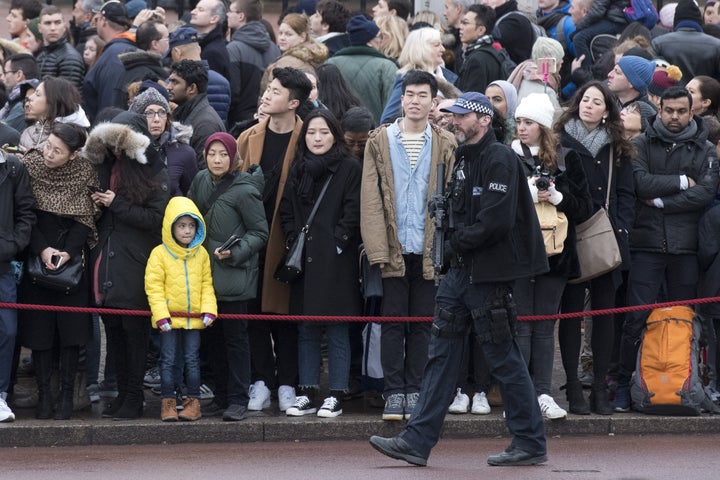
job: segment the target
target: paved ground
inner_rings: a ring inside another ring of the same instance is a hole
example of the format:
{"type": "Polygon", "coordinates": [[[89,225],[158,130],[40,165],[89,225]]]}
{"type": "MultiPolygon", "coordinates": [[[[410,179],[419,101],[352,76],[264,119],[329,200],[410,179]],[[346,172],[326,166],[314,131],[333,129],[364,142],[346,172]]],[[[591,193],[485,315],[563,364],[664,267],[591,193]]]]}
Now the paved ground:
{"type": "Polygon", "coordinates": [[[402,462],[390,459],[374,451],[366,441],[255,443],[239,445],[230,443],[177,445],[78,447],[0,449],[1,478],[25,479],[82,480],[145,478],[157,480],[198,478],[218,480],[252,479],[256,480],[299,479],[326,480],[348,479],[399,480],[464,480],[472,478],[491,478],[497,480],[676,480],[680,479],[715,480],[720,466],[717,450],[720,435],[688,436],[655,435],[649,436],[617,435],[613,436],[552,437],[548,443],[548,461],[545,465],[532,467],[489,467],[486,463],[486,456],[503,450],[507,444],[506,439],[456,440],[442,440],[433,451],[426,468],[414,467],[402,462]]]}

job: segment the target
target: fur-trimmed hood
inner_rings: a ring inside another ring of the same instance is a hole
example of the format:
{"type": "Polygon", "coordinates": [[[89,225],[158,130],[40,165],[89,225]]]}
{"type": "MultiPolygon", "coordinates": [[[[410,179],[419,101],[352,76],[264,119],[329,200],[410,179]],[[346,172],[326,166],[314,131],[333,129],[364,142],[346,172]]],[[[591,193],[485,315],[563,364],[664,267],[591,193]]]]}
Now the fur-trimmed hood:
{"type": "Polygon", "coordinates": [[[150,139],[144,135],[133,130],[130,126],[117,123],[101,123],[91,130],[86,143],[81,152],[81,155],[93,163],[98,164],[103,163],[108,149],[120,149],[128,157],[135,160],[141,164],[147,164],[148,162],[145,152],[150,144],[150,139]]]}
{"type": "Polygon", "coordinates": [[[193,127],[190,125],[186,125],[179,122],[172,122],[171,126],[172,138],[175,142],[189,145],[192,137],[193,131],[193,127]]]}

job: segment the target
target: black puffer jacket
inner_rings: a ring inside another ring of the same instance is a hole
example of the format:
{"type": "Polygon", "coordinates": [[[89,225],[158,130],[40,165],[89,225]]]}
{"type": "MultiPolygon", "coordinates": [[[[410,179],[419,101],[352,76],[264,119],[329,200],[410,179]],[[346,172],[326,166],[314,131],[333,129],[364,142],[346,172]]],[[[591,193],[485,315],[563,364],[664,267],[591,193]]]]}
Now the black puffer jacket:
{"type": "Polygon", "coordinates": [[[146,136],[133,130],[127,125],[116,123],[102,123],[91,131],[82,154],[91,161],[98,164],[99,186],[104,190],[110,189],[111,173],[115,162],[128,162],[146,178],[150,179],[156,186],[141,203],[131,201],[121,193],[117,192],[115,198],[108,208],[104,208],[98,223],[99,242],[91,253],[94,278],[95,299],[97,304],[109,307],[137,309],[149,309],[148,302],[144,287],[145,268],[151,250],[162,242],[161,233],[162,222],[166,205],[169,199],[168,177],[165,167],[154,149],[147,149],[151,141],[146,136]],[[117,149],[122,152],[121,159],[116,159],[112,152],[117,149]],[[146,154],[154,153],[154,157],[146,158],[146,154]]]}
{"type": "Polygon", "coordinates": [[[81,54],[63,38],[55,43],[42,47],[37,59],[37,63],[42,79],[46,76],[62,77],[75,85],[78,89],[82,88],[85,72],[85,65],[81,54]]]}
{"type": "Polygon", "coordinates": [[[628,23],[623,11],[626,8],[630,6],[630,0],[594,0],[588,12],[578,24],[576,30],[579,31],[602,20],[609,20],[615,23],[624,24],[628,23]]]}
{"type": "Polygon", "coordinates": [[[630,250],[676,254],[696,254],[698,247],[698,223],[703,212],[714,200],[718,182],[718,162],[715,146],[707,141],[707,132],[700,117],[694,116],[698,133],[688,141],[676,143],[664,138],[651,124],[644,134],[634,139],[638,152],[633,165],[635,188],[637,198],[635,222],[630,237],[630,250]],[[680,189],[680,175],[686,175],[695,181],[696,185],[685,190],[680,189]],[[663,209],[648,205],[645,201],[660,198],[664,204],[663,209]]]}

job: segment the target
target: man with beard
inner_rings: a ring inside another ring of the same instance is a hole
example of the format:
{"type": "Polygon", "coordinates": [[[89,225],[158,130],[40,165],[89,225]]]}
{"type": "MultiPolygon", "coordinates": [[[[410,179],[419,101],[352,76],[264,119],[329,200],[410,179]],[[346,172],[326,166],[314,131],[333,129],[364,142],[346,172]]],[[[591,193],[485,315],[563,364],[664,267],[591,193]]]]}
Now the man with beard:
{"type": "Polygon", "coordinates": [[[445,257],[450,267],[438,289],[427,363],[418,402],[406,427],[398,436],[390,438],[371,437],[370,444],[384,455],[424,467],[431,449],[438,441],[444,418],[453,395],[462,358],[463,343],[471,325],[493,376],[499,381],[504,403],[506,423],[513,437],[510,446],[502,453],[488,457],[488,464],[496,466],[534,465],[547,462],[544,426],[533,385],[520,349],[514,337],[515,308],[512,296],[512,284],[516,279],[541,274],[548,270],[547,259],[531,196],[519,159],[510,148],[498,142],[492,129],[493,106],[486,96],[476,92],[466,92],[444,111],[452,113],[456,139],[461,144],[456,151],[447,207],[455,228],[445,232],[445,257]]]}
{"type": "MultiPolygon", "coordinates": [[[[672,87],[663,92],[660,111],[643,134],[636,138],[637,156],[633,165],[636,196],[636,219],[630,237],[632,260],[628,281],[627,302],[628,306],[652,304],[657,300],[662,285],[665,285],[666,300],[670,301],[696,298],[699,270],[697,254],[698,248],[698,226],[701,215],[714,200],[718,182],[718,160],[714,145],[707,141],[707,131],[700,116],[693,115],[691,94],[681,87],[672,87]]],[[[635,368],[640,336],[645,325],[647,311],[639,311],[626,314],[621,337],[618,385],[613,405],[614,410],[624,412],[630,409],[629,381],[635,368]]]]}

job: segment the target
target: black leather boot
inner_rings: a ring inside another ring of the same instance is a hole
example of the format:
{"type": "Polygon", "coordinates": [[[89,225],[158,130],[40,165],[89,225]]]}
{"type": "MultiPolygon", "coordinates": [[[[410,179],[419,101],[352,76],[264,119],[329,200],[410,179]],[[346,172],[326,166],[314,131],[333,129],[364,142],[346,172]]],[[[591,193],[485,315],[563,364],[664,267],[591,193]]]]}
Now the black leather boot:
{"type": "Polygon", "coordinates": [[[566,394],[569,405],[569,412],[578,415],[590,415],[590,409],[584,397],[582,386],[578,379],[573,381],[569,381],[566,385],[566,394]]]}
{"type": "Polygon", "coordinates": [[[50,383],[50,379],[52,371],[52,350],[33,350],[32,355],[38,390],[38,401],[35,412],[35,418],[40,419],[49,419],[53,417],[53,411],[54,401],[51,390],[50,383]]]}
{"type": "Polygon", "coordinates": [[[73,410],[73,402],[75,378],[78,365],[79,351],[79,347],[64,347],[61,351],[61,355],[60,359],[61,387],[60,400],[55,415],[55,420],[66,420],[71,418],[73,410]]]}
{"type": "Polygon", "coordinates": [[[598,384],[594,383],[591,388],[591,392],[589,397],[590,403],[590,410],[594,413],[601,415],[612,415],[614,411],[609,401],[607,387],[603,384],[598,384]]]}

